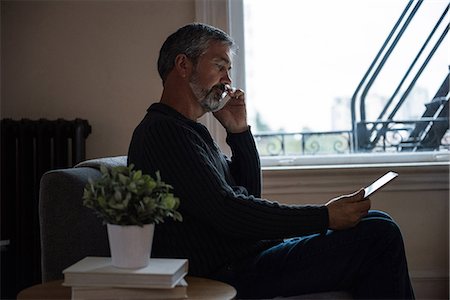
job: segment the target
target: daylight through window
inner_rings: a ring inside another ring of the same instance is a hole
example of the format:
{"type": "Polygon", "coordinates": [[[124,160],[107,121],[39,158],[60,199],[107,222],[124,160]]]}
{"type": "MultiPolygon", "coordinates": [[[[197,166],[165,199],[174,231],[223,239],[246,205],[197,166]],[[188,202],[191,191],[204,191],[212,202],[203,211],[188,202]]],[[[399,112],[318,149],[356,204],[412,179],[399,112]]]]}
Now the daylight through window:
{"type": "Polygon", "coordinates": [[[249,116],[261,156],[318,155],[364,153],[406,153],[432,151],[448,151],[450,147],[450,136],[448,130],[448,107],[449,93],[448,86],[450,42],[447,33],[449,24],[448,1],[365,0],[313,1],[279,0],[243,0],[244,15],[245,61],[245,79],[249,116]]]}

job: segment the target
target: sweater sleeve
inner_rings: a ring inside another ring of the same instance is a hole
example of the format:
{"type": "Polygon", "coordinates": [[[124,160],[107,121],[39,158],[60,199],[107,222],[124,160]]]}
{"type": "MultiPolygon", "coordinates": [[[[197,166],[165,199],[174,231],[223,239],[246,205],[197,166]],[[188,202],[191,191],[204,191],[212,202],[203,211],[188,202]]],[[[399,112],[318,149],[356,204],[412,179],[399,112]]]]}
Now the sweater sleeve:
{"type": "MultiPolygon", "coordinates": [[[[143,140],[139,142],[144,159],[130,161],[143,171],[152,175],[155,171],[159,170],[164,181],[172,185],[175,193],[180,199],[180,212],[190,218],[195,218],[207,226],[211,226],[224,234],[235,238],[268,239],[276,239],[321,232],[327,229],[328,223],[328,212],[325,206],[284,205],[249,195],[237,193],[226,181],[213,162],[204,143],[198,135],[187,127],[181,126],[175,122],[159,122],[145,129],[143,140]]],[[[244,158],[245,154],[239,153],[244,158]]]]}
{"type": "Polygon", "coordinates": [[[228,133],[226,140],[232,151],[232,155],[230,163],[230,172],[237,184],[245,187],[250,194],[256,197],[261,197],[261,168],[260,161],[255,142],[249,127],[248,131],[236,134],[228,133]]]}

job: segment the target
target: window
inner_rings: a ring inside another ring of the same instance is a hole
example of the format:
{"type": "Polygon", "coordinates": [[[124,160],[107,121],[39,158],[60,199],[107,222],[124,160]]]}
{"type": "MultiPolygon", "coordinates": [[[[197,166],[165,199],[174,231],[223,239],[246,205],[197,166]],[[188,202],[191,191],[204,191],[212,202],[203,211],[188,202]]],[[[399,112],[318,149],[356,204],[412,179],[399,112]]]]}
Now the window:
{"type": "Polygon", "coordinates": [[[304,163],[306,157],[309,163],[361,161],[392,161],[395,152],[395,161],[449,160],[450,138],[448,127],[448,81],[446,93],[438,93],[449,73],[450,42],[447,35],[449,20],[448,1],[364,0],[314,0],[307,1],[285,0],[230,0],[228,27],[241,49],[238,62],[234,64],[236,85],[245,89],[247,94],[249,118],[264,164],[286,165],[304,163]]]}

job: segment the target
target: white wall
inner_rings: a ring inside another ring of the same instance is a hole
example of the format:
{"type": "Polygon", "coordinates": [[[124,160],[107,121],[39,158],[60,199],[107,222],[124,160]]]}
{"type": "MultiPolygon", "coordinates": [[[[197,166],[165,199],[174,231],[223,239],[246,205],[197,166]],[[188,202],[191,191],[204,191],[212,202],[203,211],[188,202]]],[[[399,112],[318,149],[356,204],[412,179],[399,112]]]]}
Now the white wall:
{"type": "Polygon", "coordinates": [[[162,87],[156,69],[156,63],[160,47],[167,36],[181,26],[195,20],[195,0],[101,1],[2,1],[1,38],[1,117],[17,119],[26,118],[34,119],[43,118],[53,119],[60,118],[70,119],[79,118],[87,119],[92,126],[92,133],[87,140],[87,158],[126,154],[133,129],[142,118],[151,103],[159,100],[162,87]]]}

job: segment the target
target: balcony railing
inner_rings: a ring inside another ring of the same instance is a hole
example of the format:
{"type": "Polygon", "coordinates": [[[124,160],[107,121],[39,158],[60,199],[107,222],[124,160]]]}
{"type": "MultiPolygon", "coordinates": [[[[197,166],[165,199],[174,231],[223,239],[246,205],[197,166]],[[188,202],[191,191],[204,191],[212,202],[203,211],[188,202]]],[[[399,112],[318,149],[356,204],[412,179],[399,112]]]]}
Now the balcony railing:
{"type": "MultiPolygon", "coordinates": [[[[278,132],[262,133],[254,134],[254,136],[260,156],[279,156],[304,155],[350,154],[356,152],[351,142],[353,141],[352,131],[306,132],[292,132],[288,133],[278,132]]],[[[367,150],[367,152],[387,152],[424,151],[450,151],[450,129],[439,142],[437,147],[426,149],[417,149],[418,144],[413,141],[408,140],[412,131],[414,130],[417,120],[413,121],[392,122],[382,122],[385,124],[378,124],[378,126],[384,126],[387,128],[381,137],[373,148],[367,150]]],[[[368,121],[367,125],[373,126],[375,124],[368,121]]],[[[434,120],[435,122],[440,120],[434,120]]]]}

